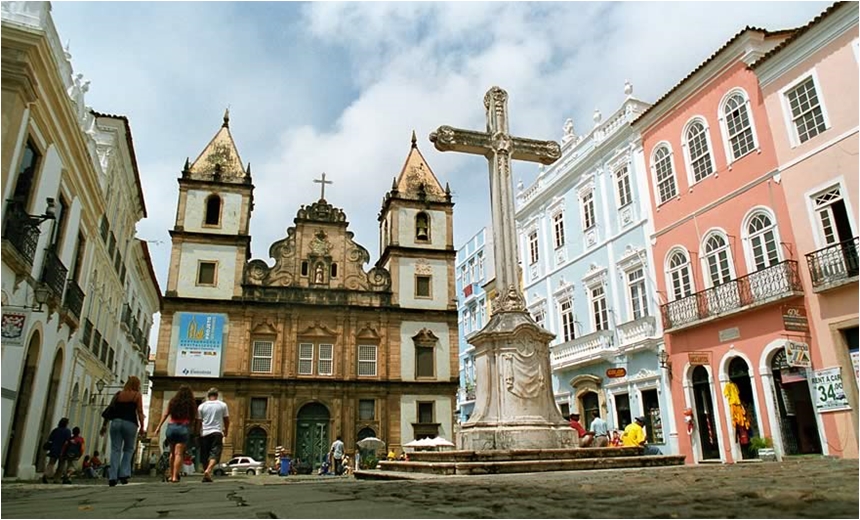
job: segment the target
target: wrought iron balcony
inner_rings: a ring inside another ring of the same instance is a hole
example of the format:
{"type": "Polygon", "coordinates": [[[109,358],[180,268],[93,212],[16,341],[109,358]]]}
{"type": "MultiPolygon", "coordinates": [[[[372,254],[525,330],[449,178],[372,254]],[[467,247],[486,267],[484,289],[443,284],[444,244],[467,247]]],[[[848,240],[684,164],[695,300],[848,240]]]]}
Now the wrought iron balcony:
{"type": "Polygon", "coordinates": [[[551,346],[550,351],[551,366],[553,370],[571,367],[597,361],[616,354],[617,350],[612,343],[613,332],[609,330],[601,330],[557,345],[551,346]]]}
{"type": "Polygon", "coordinates": [[[89,348],[92,341],[93,331],[94,331],[93,324],[88,318],[84,322],[83,331],[81,339],[82,343],[88,348],[89,348]]]}
{"type": "Polygon", "coordinates": [[[53,248],[48,248],[46,251],[42,274],[42,280],[54,294],[58,300],[62,297],[65,284],[68,274],[68,270],[61,261],[53,248]]]}
{"type": "Polygon", "coordinates": [[[76,321],[80,320],[81,313],[85,296],[84,293],[77,283],[70,279],[66,288],[64,303],[64,307],[69,310],[76,320],[76,321]]]}
{"type": "Polygon", "coordinates": [[[38,244],[40,233],[40,225],[42,220],[27,214],[20,203],[10,200],[6,213],[2,237],[4,242],[8,242],[18,254],[22,263],[19,267],[28,274],[32,267],[38,244]]]}
{"type": "Polygon", "coordinates": [[[765,305],[788,298],[803,295],[796,261],[788,260],[780,263],[719,285],[662,305],[663,323],[666,332],[671,332],[699,325],[706,321],[710,321],[760,306],[765,305]]]}
{"type": "Polygon", "coordinates": [[[810,272],[814,292],[821,292],[853,282],[858,281],[858,245],[860,245],[860,237],[855,237],[849,240],[823,248],[805,255],[810,272]]]}

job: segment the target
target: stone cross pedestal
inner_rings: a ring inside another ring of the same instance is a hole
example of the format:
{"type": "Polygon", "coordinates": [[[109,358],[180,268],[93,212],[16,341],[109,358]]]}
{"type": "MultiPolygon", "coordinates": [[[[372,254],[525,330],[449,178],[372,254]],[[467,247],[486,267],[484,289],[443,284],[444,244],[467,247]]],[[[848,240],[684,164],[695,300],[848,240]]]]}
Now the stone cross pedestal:
{"type": "Polygon", "coordinates": [[[555,406],[548,343],[556,336],[537,325],[526,310],[518,279],[518,264],[511,165],[512,158],[550,165],[561,157],[560,145],[554,141],[541,141],[510,136],[508,128],[507,93],[499,87],[492,87],[483,98],[487,116],[487,132],[480,132],[441,126],[429,137],[439,151],[454,151],[482,155],[488,158],[495,261],[496,283],[499,293],[491,303],[491,320],[482,330],[470,338],[469,343],[475,347],[476,399],[473,415],[462,426],[458,448],[468,450],[499,450],[569,448],[575,446],[576,436],[555,406]]]}

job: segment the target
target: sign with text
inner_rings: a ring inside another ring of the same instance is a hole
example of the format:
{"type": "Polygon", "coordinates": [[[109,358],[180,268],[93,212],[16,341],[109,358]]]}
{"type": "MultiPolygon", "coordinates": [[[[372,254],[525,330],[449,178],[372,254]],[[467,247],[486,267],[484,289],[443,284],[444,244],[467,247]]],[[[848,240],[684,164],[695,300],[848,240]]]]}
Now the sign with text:
{"type": "Polygon", "coordinates": [[[841,371],[841,367],[834,367],[812,372],[811,382],[813,397],[817,411],[821,413],[826,412],[846,410],[850,410],[850,406],[844,391],[841,371]]]}
{"type": "Polygon", "coordinates": [[[223,346],[223,336],[225,321],[225,314],[177,313],[179,324],[179,334],[174,375],[181,377],[221,377],[221,357],[223,346]]]}
{"type": "Polygon", "coordinates": [[[606,370],[606,376],[609,378],[618,378],[625,377],[627,374],[625,367],[614,367],[606,370]]]}
{"type": "Polygon", "coordinates": [[[688,360],[691,365],[710,365],[710,352],[688,352],[688,360]]]}
{"type": "Polygon", "coordinates": [[[787,305],[782,307],[782,311],[784,326],[784,330],[788,331],[803,332],[810,332],[806,309],[802,306],[789,306],[787,305]]]}
{"type": "Polygon", "coordinates": [[[4,310],[2,314],[2,326],[0,329],[2,332],[2,344],[5,346],[23,346],[24,339],[25,324],[30,311],[14,312],[8,312],[4,310]]]}
{"type": "Polygon", "coordinates": [[[786,358],[787,364],[791,367],[800,367],[807,368],[811,367],[811,360],[809,352],[809,344],[792,341],[787,341],[785,346],[786,358]]]}

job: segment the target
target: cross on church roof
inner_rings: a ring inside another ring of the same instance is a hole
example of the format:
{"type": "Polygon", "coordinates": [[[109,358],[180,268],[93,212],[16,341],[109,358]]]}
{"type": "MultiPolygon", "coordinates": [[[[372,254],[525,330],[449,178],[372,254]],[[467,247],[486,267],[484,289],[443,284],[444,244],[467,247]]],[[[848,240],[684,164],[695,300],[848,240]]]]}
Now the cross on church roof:
{"type": "Polygon", "coordinates": [[[321,184],[321,195],[320,200],[325,200],[325,195],[324,197],[325,189],[325,185],[328,184],[333,184],[333,181],[327,181],[326,178],[326,174],[323,172],[321,175],[321,179],[314,179],[313,182],[321,184]]]}

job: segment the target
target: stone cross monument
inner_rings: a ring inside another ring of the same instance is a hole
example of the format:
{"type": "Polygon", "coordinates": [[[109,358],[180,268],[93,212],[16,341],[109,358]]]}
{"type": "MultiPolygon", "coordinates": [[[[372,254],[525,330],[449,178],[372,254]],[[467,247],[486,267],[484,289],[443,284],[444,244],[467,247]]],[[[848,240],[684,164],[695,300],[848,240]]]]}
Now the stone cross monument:
{"type": "Polygon", "coordinates": [[[497,295],[491,303],[491,321],[468,341],[475,347],[475,363],[477,380],[475,409],[468,422],[462,425],[459,448],[470,450],[489,450],[568,448],[574,445],[576,436],[559,412],[554,400],[548,343],[556,336],[537,325],[526,310],[518,279],[517,239],[515,229],[514,202],[511,172],[511,160],[516,159],[550,165],[561,157],[560,145],[554,141],[542,141],[510,136],[508,127],[507,92],[498,87],[492,87],[483,98],[487,116],[487,132],[480,132],[442,126],[429,135],[437,150],[462,152],[486,156],[489,163],[491,209],[493,229],[497,295]]]}

